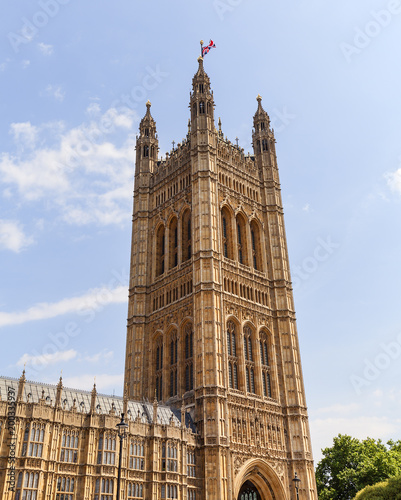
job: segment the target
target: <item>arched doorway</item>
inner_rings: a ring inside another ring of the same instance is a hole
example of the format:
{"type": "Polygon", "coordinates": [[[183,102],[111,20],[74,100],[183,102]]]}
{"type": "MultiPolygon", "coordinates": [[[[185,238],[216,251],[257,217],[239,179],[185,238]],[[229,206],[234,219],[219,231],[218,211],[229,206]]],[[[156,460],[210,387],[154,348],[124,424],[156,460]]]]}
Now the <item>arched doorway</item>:
{"type": "Polygon", "coordinates": [[[264,460],[260,459],[252,459],[245,462],[238,471],[234,480],[234,498],[237,500],[254,500],[253,496],[256,494],[256,500],[289,500],[287,488],[285,488],[284,477],[279,477],[274,468],[264,460]],[[248,493],[248,499],[246,496],[248,493]]]}
{"type": "Polygon", "coordinates": [[[252,482],[248,480],[243,485],[239,493],[238,500],[261,500],[261,497],[256,487],[252,482]]]}

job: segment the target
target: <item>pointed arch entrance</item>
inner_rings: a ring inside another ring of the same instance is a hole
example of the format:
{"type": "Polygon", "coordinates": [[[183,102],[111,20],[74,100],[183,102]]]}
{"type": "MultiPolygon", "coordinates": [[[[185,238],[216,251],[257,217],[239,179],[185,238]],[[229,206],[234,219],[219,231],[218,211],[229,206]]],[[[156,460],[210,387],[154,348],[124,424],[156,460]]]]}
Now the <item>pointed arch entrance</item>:
{"type": "Polygon", "coordinates": [[[260,459],[251,459],[244,463],[237,475],[234,481],[234,498],[237,500],[288,500],[288,494],[284,485],[274,469],[266,462],[260,459]]]}

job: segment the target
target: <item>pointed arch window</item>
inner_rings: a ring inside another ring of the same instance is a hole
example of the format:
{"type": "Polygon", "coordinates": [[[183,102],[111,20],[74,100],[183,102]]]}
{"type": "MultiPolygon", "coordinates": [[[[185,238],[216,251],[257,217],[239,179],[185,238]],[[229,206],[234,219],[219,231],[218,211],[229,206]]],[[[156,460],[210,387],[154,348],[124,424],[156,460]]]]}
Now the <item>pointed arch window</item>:
{"type": "Polygon", "coordinates": [[[200,85],[199,83],[199,91],[200,93],[204,93],[204,86],[202,82],[200,85]]]}
{"type": "Polygon", "coordinates": [[[147,145],[146,144],[143,148],[143,156],[145,157],[149,157],[149,146],[147,145]]]}
{"type": "Polygon", "coordinates": [[[192,245],[191,222],[191,214],[190,210],[186,210],[182,217],[182,243],[181,241],[182,249],[182,262],[184,262],[192,257],[192,245]]]}
{"type": "Polygon", "coordinates": [[[163,344],[163,340],[160,335],[156,342],[156,348],[155,371],[155,381],[156,399],[159,401],[163,399],[163,344]]]}
{"type": "Polygon", "coordinates": [[[29,499],[36,500],[38,491],[39,473],[29,472],[20,472],[18,476],[17,487],[15,495],[15,499],[29,499]]]}
{"type": "Polygon", "coordinates": [[[262,142],[262,150],[264,151],[268,151],[268,141],[265,139],[263,139],[262,142]]]}
{"type": "Polygon", "coordinates": [[[253,330],[248,326],[244,326],[244,348],[245,370],[246,380],[247,392],[252,393],[256,393],[255,388],[255,365],[253,349],[253,330]]]}
{"type": "Polygon", "coordinates": [[[270,398],[272,397],[272,392],[270,371],[269,356],[269,342],[268,335],[263,331],[260,336],[260,347],[261,367],[262,375],[263,395],[270,398]]]}
{"type": "Polygon", "coordinates": [[[170,397],[177,395],[177,389],[178,391],[177,385],[178,353],[178,349],[177,336],[175,331],[171,336],[170,345],[170,397]]]}
{"type": "Polygon", "coordinates": [[[170,222],[169,231],[169,257],[170,261],[169,265],[169,269],[175,268],[178,264],[178,229],[177,218],[174,217],[170,222]]]}
{"type": "Polygon", "coordinates": [[[189,391],[193,389],[194,385],[193,366],[193,329],[191,324],[187,324],[185,328],[184,334],[185,338],[185,391],[189,391]]]}
{"type": "Polygon", "coordinates": [[[231,223],[231,217],[230,213],[226,207],[224,207],[221,212],[222,228],[222,248],[224,257],[232,260],[233,258],[232,238],[231,223]]]}
{"type": "Polygon", "coordinates": [[[204,101],[200,101],[199,106],[199,114],[205,114],[205,105],[204,101]]]}
{"type": "Polygon", "coordinates": [[[149,136],[149,128],[145,128],[144,131],[144,136],[148,138],[149,136]]]}
{"type": "Polygon", "coordinates": [[[228,361],[228,365],[229,387],[233,389],[238,389],[238,360],[237,353],[236,330],[236,324],[232,321],[227,322],[227,341],[228,361]]]}
{"type": "Polygon", "coordinates": [[[236,219],[237,223],[237,235],[238,255],[238,259],[240,263],[249,266],[248,259],[247,233],[246,232],[247,226],[243,216],[239,214],[236,219]]]}
{"type": "Polygon", "coordinates": [[[156,276],[163,274],[165,270],[165,231],[164,226],[161,225],[157,230],[156,245],[156,276]]]}
{"type": "Polygon", "coordinates": [[[261,250],[262,246],[261,247],[260,230],[258,223],[254,220],[250,224],[251,232],[252,258],[252,262],[254,269],[261,271],[263,270],[261,250]]]}

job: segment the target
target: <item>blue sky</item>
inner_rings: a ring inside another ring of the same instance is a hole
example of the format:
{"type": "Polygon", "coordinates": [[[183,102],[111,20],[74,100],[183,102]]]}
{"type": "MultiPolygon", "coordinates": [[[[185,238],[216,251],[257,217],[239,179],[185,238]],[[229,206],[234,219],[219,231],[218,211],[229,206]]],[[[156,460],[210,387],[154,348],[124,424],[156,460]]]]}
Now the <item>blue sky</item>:
{"type": "Polygon", "coordinates": [[[205,60],[224,134],[250,152],[252,119],[260,92],[275,129],[303,366],[315,459],[340,431],[358,437],[401,438],[401,339],[400,300],[401,116],[399,48],[401,44],[401,2],[364,0],[328,2],[309,1],[205,0],[201,2],[128,1],[24,0],[7,5],[7,15],[0,20],[0,290],[1,374],[18,377],[25,365],[29,379],[55,384],[62,370],[65,385],[90,390],[95,377],[100,392],[121,394],[125,345],[135,137],[147,100],[151,100],[163,157],[187,132],[189,93],[199,51],[199,40],[213,38],[217,46],[205,60]]]}

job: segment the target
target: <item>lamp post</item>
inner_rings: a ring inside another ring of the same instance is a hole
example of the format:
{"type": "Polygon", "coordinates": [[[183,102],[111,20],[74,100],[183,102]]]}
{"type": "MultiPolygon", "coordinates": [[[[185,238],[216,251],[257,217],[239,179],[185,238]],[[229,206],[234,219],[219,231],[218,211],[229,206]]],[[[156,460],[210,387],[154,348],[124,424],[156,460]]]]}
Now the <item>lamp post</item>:
{"type": "Polygon", "coordinates": [[[292,480],[294,483],[296,491],[296,496],[297,500],[299,500],[299,485],[301,481],[299,477],[298,477],[296,472],[295,471],[295,475],[293,480],[292,480]]]}
{"type": "Polygon", "coordinates": [[[118,434],[120,439],[119,456],[118,472],[117,489],[117,493],[116,500],[120,500],[120,486],[121,476],[122,454],[122,447],[123,439],[126,437],[127,433],[128,425],[124,420],[124,413],[122,413],[121,416],[121,421],[116,426],[118,430],[118,434]]]}

